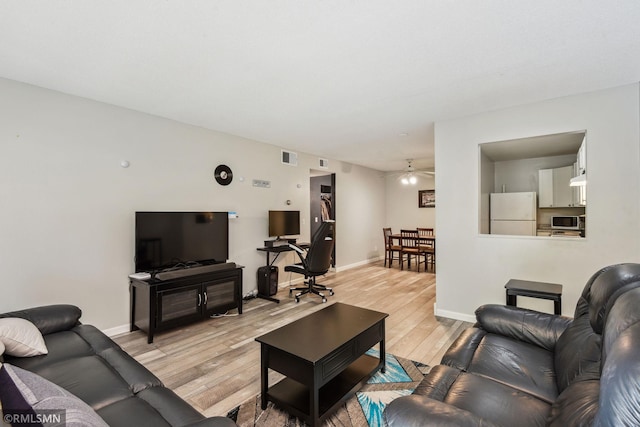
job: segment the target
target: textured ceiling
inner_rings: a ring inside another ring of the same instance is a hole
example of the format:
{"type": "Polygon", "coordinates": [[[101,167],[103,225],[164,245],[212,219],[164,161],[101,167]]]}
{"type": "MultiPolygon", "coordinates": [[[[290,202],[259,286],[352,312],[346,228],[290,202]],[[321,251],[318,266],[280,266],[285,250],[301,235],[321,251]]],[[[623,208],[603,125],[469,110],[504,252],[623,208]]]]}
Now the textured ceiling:
{"type": "Polygon", "coordinates": [[[92,0],[5,0],[0,3],[0,76],[296,150],[385,170],[398,170],[406,166],[405,158],[415,158],[415,167],[433,167],[433,139],[435,121],[640,81],[640,2],[634,0],[607,2],[599,0],[534,1],[352,0],[139,0],[96,1],[92,0]]]}

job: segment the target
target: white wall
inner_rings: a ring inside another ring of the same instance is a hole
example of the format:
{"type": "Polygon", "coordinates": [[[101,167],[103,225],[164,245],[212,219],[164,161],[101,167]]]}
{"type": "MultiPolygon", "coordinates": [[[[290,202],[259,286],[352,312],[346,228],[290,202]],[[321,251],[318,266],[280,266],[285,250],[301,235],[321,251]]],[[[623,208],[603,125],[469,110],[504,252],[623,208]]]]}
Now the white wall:
{"type": "MultiPolygon", "coordinates": [[[[431,190],[435,189],[435,179],[431,176],[417,175],[418,181],[416,185],[403,185],[394,174],[386,174],[385,181],[387,198],[386,209],[386,221],[388,227],[391,227],[394,232],[399,232],[400,229],[414,229],[418,227],[435,228],[436,209],[439,209],[438,193],[436,191],[436,208],[418,208],[418,190],[431,190]]],[[[381,246],[383,241],[382,230],[378,233],[381,246]]]]}
{"type": "MultiPolygon", "coordinates": [[[[640,139],[639,84],[557,99],[438,123],[435,132],[437,174],[438,213],[436,224],[438,232],[438,250],[437,313],[445,316],[470,319],[475,309],[482,303],[505,303],[504,284],[511,278],[563,283],[563,314],[572,315],[578,297],[586,281],[598,269],[609,264],[640,261],[640,139]],[[479,180],[478,143],[568,132],[577,130],[587,130],[587,226],[589,231],[585,239],[567,239],[482,235],[478,234],[479,180]]],[[[525,305],[550,311],[551,302],[520,298],[525,305]]]]}
{"type": "Polygon", "coordinates": [[[541,169],[547,169],[573,165],[576,160],[576,154],[572,155],[566,155],[547,157],[534,158],[495,162],[494,166],[495,172],[495,183],[493,192],[502,192],[503,184],[506,192],[539,192],[539,185],[538,181],[539,177],[538,171],[541,169]]]}
{"type": "MultiPolygon", "coordinates": [[[[256,269],[265,262],[264,254],[255,250],[267,237],[267,210],[272,209],[299,209],[303,219],[309,218],[309,170],[317,167],[317,157],[299,153],[299,167],[280,164],[280,147],[257,142],[0,78],[0,265],[2,270],[0,312],[53,303],[77,304],[83,311],[83,321],[103,329],[121,326],[128,322],[129,299],[127,275],[134,270],[134,211],[142,210],[234,210],[240,217],[230,222],[230,260],[245,265],[243,294],[256,288],[256,269]],[[233,182],[224,188],[213,180],[213,170],[220,163],[230,166],[234,174],[233,182]],[[251,179],[271,180],[271,189],[254,188],[251,179]],[[132,165],[126,169],[120,167],[120,161],[126,159],[132,165]]],[[[328,173],[335,172],[337,184],[337,263],[340,268],[372,258],[373,239],[384,225],[384,190],[377,171],[331,160],[328,173]]]]}
{"type": "Polygon", "coordinates": [[[385,223],[385,192],[379,172],[346,163],[342,163],[336,173],[336,201],[334,205],[336,212],[336,232],[338,244],[336,251],[336,256],[339,261],[335,267],[339,270],[356,266],[379,258],[379,251],[383,251],[378,235],[385,223]]]}

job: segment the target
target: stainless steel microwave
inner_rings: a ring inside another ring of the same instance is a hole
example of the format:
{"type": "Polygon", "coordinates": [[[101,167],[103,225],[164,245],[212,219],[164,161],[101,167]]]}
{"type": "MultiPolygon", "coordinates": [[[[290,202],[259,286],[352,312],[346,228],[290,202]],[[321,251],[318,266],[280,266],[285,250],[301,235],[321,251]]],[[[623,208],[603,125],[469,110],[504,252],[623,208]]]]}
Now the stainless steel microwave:
{"type": "Polygon", "coordinates": [[[551,216],[551,229],[574,230],[581,230],[581,221],[579,216],[551,216]]]}

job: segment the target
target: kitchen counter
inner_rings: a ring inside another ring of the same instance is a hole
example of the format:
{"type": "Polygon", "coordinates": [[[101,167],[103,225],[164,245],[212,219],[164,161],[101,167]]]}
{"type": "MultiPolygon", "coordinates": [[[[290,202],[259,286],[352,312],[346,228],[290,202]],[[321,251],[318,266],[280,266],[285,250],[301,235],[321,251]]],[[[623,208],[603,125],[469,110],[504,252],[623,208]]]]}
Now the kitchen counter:
{"type": "Polygon", "coordinates": [[[580,230],[571,230],[553,229],[548,225],[538,225],[536,236],[557,237],[583,237],[580,230]]]}

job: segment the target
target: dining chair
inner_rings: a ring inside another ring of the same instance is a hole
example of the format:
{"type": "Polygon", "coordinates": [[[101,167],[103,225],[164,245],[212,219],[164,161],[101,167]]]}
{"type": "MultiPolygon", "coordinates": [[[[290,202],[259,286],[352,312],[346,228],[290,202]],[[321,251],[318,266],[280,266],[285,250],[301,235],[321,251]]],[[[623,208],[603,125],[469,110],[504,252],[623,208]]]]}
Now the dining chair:
{"type": "Polygon", "coordinates": [[[390,228],[383,228],[384,241],[385,247],[385,255],[384,266],[386,266],[388,260],[390,268],[392,266],[392,262],[394,259],[399,261],[401,256],[401,246],[395,242],[393,237],[391,237],[392,233],[392,229],[390,228]],[[394,252],[398,254],[398,256],[394,258],[393,256],[394,252]]]}
{"type": "MultiPolygon", "coordinates": [[[[425,258],[425,271],[427,268],[427,262],[431,265],[431,269],[435,272],[435,240],[419,240],[418,242],[419,250],[424,254],[425,258]]],[[[422,228],[418,227],[417,230],[420,237],[434,237],[434,228],[422,228]]]]}
{"type": "Polygon", "coordinates": [[[419,236],[433,236],[434,234],[434,229],[432,228],[422,228],[418,227],[417,229],[419,236]]]}
{"type": "Polygon", "coordinates": [[[420,256],[424,256],[425,270],[426,272],[426,255],[421,252],[418,244],[419,242],[419,235],[417,229],[409,230],[411,229],[401,229],[401,259],[400,257],[401,268],[403,271],[404,259],[402,255],[406,255],[409,269],[411,266],[411,257],[414,256],[415,258],[417,270],[419,273],[420,260],[420,256]]]}

